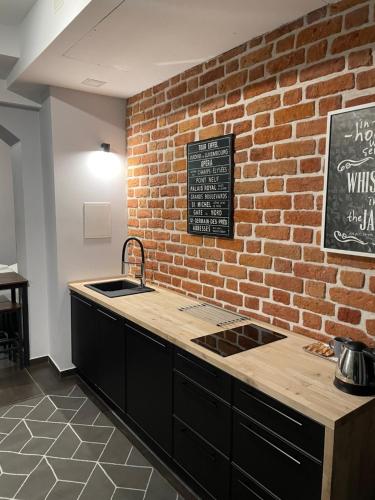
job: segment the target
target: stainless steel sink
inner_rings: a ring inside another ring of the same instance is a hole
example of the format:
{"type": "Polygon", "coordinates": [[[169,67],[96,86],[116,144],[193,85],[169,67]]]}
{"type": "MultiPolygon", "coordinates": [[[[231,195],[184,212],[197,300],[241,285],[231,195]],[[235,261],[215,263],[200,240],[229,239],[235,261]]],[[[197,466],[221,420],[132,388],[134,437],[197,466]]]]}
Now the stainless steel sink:
{"type": "Polygon", "coordinates": [[[86,287],[104,295],[111,298],[124,296],[142,293],[150,292],[154,291],[154,289],[134,283],[124,279],[119,280],[89,284],[85,285],[86,287]]]}

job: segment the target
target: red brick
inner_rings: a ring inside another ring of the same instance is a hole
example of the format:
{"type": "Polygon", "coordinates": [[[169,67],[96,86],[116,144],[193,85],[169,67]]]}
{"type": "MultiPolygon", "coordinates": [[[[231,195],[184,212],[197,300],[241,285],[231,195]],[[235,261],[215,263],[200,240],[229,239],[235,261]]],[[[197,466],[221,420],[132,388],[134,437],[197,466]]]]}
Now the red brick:
{"type": "Polygon", "coordinates": [[[369,345],[371,342],[367,336],[362,330],[345,325],[342,323],[337,323],[333,321],[326,321],[325,326],[325,330],[329,335],[336,336],[343,336],[348,337],[354,340],[365,342],[369,345]]]}
{"type": "Polygon", "coordinates": [[[373,63],[372,49],[363,49],[349,54],[349,58],[348,65],[349,69],[357,68],[363,66],[371,66],[373,63]]]}
{"type": "Polygon", "coordinates": [[[287,36],[280,40],[276,43],[276,52],[279,53],[291,50],[294,48],[295,34],[290,34],[292,35],[287,36]]]}
{"type": "Polygon", "coordinates": [[[272,75],[273,74],[278,74],[284,70],[304,63],[305,59],[305,49],[300,49],[281,56],[277,58],[273,59],[266,64],[266,68],[268,72],[272,75]]]}
{"type": "Polygon", "coordinates": [[[277,108],[281,105],[280,95],[274,95],[272,96],[265,97],[256,100],[247,105],[246,110],[248,115],[250,115],[270,110],[277,108]]]}
{"type": "Polygon", "coordinates": [[[266,80],[261,80],[263,81],[253,83],[245,87],[243,94],[244,94],[244,99],[250,99],[256,96],[272,91],[276,89],[276,79],[277,78],[273,77],[266,80]]]}
{"type": "Polygon", "coordinates": [[[327,262],[330,264],[348,267],[352,267],[362,269],[375,270],[375,260],[371,258],[364,257],[352,255],[348,256],[329,253],[327,255],[327,262]]]}
{"type": "Polygon", "coordinates": [[[307,295],[317,298],[325,298],[326,292],[326,285],[324,282],[314,281],[307,281],[305,287],[305,291],[307,295]]]}
{"type": "Polygon", "coordinates": [[[335,4],[330,5],[330,13],[332,14],[336,14],[342,12],[355,6],[356,5],[363,3],[368,0],[342,0],[338,2],[333,3],[335,4]]]}
{"type": "Polygon", "coordinates": [[[226,291],[226,290],[221,289],[217,289],[216,292],[216,299],[237,306],[242,306],[243,302],[243,298],[241,294],[226,291]]]}
{"type": "Polygon", "coordinates": [[[335,59],[325,60],[302,70],[300,73],[300,81],[302,82],[310,80],[317,79],[330,74],[340,72],[345,68],[345,57],[340,57],[335,59]]]}
{"type": "Polygon", "coordinates": [[[356,325],[360,323],[361,317],[361,313],[360,311],[347,308],[340,307],[338,311],[338,319],[343,322],[352,324],[356,325]]]}
{"type": "Polygon", "coordinates": [[[320,316],[309,312],[304,311],[303,314],[303,325],[308,328],[311,328],[316,330],[320,330],[322,325],[322,321],[320,316]]]}
{"type": "Polygon", "coordinates": [[[187,91],[187,86],[186,82],[183,82],[171,88],[167,91],[167,97],[168,99],[172,99],[179,96],[183,94],[187,91]]]}
{"type": "Polygon", "coordinates": [[[216,119],[217,123],[227,122],[228,121],[243,117],[244,115],[244,108],[243,104],[238,106],[231,107],[227,107],[223,110],[217,111],[216,114],[216,119]]]}
{"type": "Polygon", "coordinates": [[[226,93],[235,89],[241,87],[246,83],[247,77],[247,70],[244,70],[230,75],[220,82],[219,87],[219,92],[222,93],[226,93]]]}
{"type": "Polygon", "coordinates": [[[293,277],[282,274],[281,275],[275,274],[266,274],[265,279],[265,284],[273,288],[278,288],[289,291],[293,292],[302,293],[303,291],[303,280],[298,278],[293,277]]]}
{"type": "Polygon", "coordinates": [[[307,192],[311,191],[316,192],[322,191],[324,183],[324,178],[321,176],[317,177],[295,177],[287,179],[286,188],[286,192],[307,192]]]}
{"type": "Polygon", "coordinates": [[[323,252],[318,248],[320,247],[304,247],[303,260],[306,262],[312,262],[323,263],[324,261],[324,252],[323,252]]]}
{"type": "Polygon", "coordinates": [[[258,196],[255,201],[255,207],[258,209],[287,209],[291,208],[291,197],[286,195],[273,195],[271,196],[258,196]]]}
{"type": "Polygon", "coordinates": [[[273,147],[271,146],[266,146],[268,147],[261,148],[257,148],[253,147],[250,152],[250,157],[251,161],[257,161],[268,160],[272,159],[273,151],[273,147]]]}
{"type": "Polygon", "coordinates": [[[290,229],[285,226],[271,226],[267,225],[265,226],[257,225],[255,231],[256,236],[260,238],[265,238],[273,240],[288,240],[290,235],[290,229]]]}
{"type": "Polygon", "coordinates": [[[306,95],[307,99],[321,97],[340,92],[354,88],[354,74],[345,74],[340,76],[335,77],[329,80],[313,84],[307,87],[306,91],[306,95]]]}
{"type": "Polygon", "coordinates": [[[307,54],[306,59],[307,63],[315,62],[322,59],[326,56],[328,44],[327,40],[322,40],[311,46],[307,49],[307,54]]]}
{"type": "Polygon", "coordinates": [[[242,256],[241,254],[239,261],[241,265],[245,266],[258,268],[267,269],[271,268],[272,262],[272,258],[271,258],[267,256],[257,255],[243,254],[242,256]]]}
{"type": "Polygon", "coordinates": [[[297,262],[294,266],[294,274],[299,277],[304,278],[310,279],[318,281],[322,281],[328,283],[336,283],[337,269],[329,267],[323,266],[297,262]]]}
{"type": "Polygon", "coordinates": [[[280,160],[282,161],[266,162],[260,164],[259,171],[260,175],[264,177],[272,176],[276,176],[291,175],[295,174],[297,170],[297,164],[296,160],[280,160]]]}
{"type": "Polygon", "coordinates": [[[222,96],[216,96],[203,102],[200,106],[201,112],[205,113],[206,112],[215,110],[225,106],[225,98],[222,96]]]}
{"type": "Polygon", "coordinates": [[[276,257],[281,257],[289,259],[297,259],[297,260],[301,258],[301,247],[296,245],[270,242],[265,242],[264,249],[264,254],[276,257]]]}
{"type": "Polygon", "coordinates": [[[248,181],[236,182],[235,185],[235,193],[238,194],[244,194],[259,193],[264,191],[264,181],[262,180],[257,180],[255,181],[248,181]]]}
{"type": "Polygon", "coordinates": [[[290,122],[296,121],[304,118],[308,118],[314,116],[315,110],[315,105],[312,101],[311,103],[300,104],[275,111],[274,116],[276,126],[277,125],[290,122]]]}
{"type": "Polygon", "coordinates": [[[302,243],[311,243],[312,241],[313,236],[313,232],[311,229],[305,228],[295,228],[293,232],[293,239],[295,242],[302,243]]]}
{"type": "Polygon", "coordinates": [[[331,300],[332,300],[341,304],[371,312],[375,312],[375,296],[372,295],[365,292],[359,291],[350,290],[342,288],[331,288],[330,293],[331,300]]]}
{"type": "MultiPolygon", "coordinates": [[[[375,86],[375,69],[370,69],[372,70],[364,71],[362,72],[357,75],[357,88],[360,89],[364,89],[368,88],[373,87],[375,86]]],[[[374,26],[374,30],[375,32],[375,28],[374,26]]]]}
{"type": "Polygon", "coordinates": [[[295,295],[294,298],[294,305],[299,308],[308,310],[319,314],[331,316],[335,315],[335,305],[329,302],[320,299],[314,298],[295,295]]]}
{"type": "Polygon", "coordinates": [[[280,75],[279,80],[280,87],[288,87],[294,85],[297,81],[297,74],[298,76],[297,70],[290,70],[280,75]]]}
{"type": "Polygon", "coordinates": [[[306,141],[290,142],[289,143],[279,144],[275,145],[275,158],[277,159],[304,156],[310,155],[315,153],[315,149],[316,145],[315,141],[311,140],[306,141]]]}
{"type": "Polygon", "coordinates": [[[250,52],[241,58],[240,62],[241,68],[246,68],[244,67],[252,66],[268,59],[272,56],[273,44],[260,48],[250,52]]]}
{"type": "Polygon", "coordinates": [[[303,26],[303,18],[299,18],[299,19],[283,25],[280,27],[272,31],[265,35],[265,38],[266,42],[270,42],[279,38],[289,33],[294,31],[298,28],[302,26],[303,26]]]}
{"type": "Polygon", "coordinates": [[[296,134],[297,138],[326,134],[327,130],[327,118],[320,118],[322,119],[311,120],[297,123],[296,134]]]}
{"type": "Polygon", "coordinates": [[[344,24],[346,29],[350,29],[354,27],[357,27],[368,22],[369,16],[369,6],[364,6],[360,8],[347,14],[345,17],[345,22],[344,24]]]}
{"type": "Polygon", "coordinates": [[[370,44],[375,42],[375,31],[373,26],[371,26],[366,28],[345,34],[338,37],[332,42],[331,50],[332,54],[340,53],[347,50],[363,45],[370,44]]]}
{"type": "Polygon", "coordinates": [[[358,272],[348,271],[342,270],[340,274],[340,279],[343,285],[352,288],[356,288],[358,289],[363,288],[365,280],[365,275],[362,273],[358,272]]]}
{"type": "Polygon", "coordinates": [[[289,224],[303,226],[311,226],[316,227],[321,225],[322,216],[321,212],[305,211],[301,210],[299,211],[291,211],[285,212],[284,217],[284,223],[289,224]]]}
{"type": "Polygon", "coordinates": [[[361,105],[369,103],[375,102],[375,94],[371,94],[371,95],[362,96],[357,98],[351,99],[347,101],[346,100],[345,107],[349,107],[354,106],[361,105]]]}
{"type": "Polygon", "coordinates": [[[225,125],[221,124],[220,125],[216,125],[208,127],[199,131],[199,139],[202,140],[211,138],[223,135],[224,133],[224,126],[225,125]]]}
{"type": "Polygon", "coordinates": [[[268,179],[266,182],[267,186],[267,190],[270,192],[275,192],[279,191],[280,192],[284,190],[284,180],[280,178],[271,178],[273,179],[268,179]]]}
{"type": "Polygon", "coordinates": [[[207,72],[200,76],[199,81],[199,85],[202,86],[213,81],[223,77],[224,75],[224,66],[220,66],[216,68],[207,72]]]}
{"type": "Polygon", "coordinates": [[[319,101],[319,112],[320,116],[325,116],[331,111],[339,109],[342,107],[342,96],[340,95],[336,95],[338,96],[335,96],[324,98],[319,101]]]}
{"type": "Polygon", "coordinates": [[[264,302],[262,311],[266,314],[292,322],[297,323],[299,320],[299,312],[297,309],[289,307],[274,304],[266,302],[264,302]]]}
{"type": "Polygon", "coordinates": [[[370,336],[371,335],[375,336],[375,320],[366,320],[366,326],[367,332],[370,336]]]}
{"type": "Polygon", "coordinates": [[[245,294],[247,295],[259,297],[268,298],[270,294],[269,288],[265,287],[266,286],[255,285],[251,283],[240,283],[240,291],[245,294]]]}
{"type": "Polygon", "coordinates": [[[326,38],[331,35],[341,32],[342,22],[342,16],[338,16],[333,18],[314,24],[300,31],[297,36],[297,47],[309,44],[315,41],[326,38]]]}
{"type": "Polygon", "coordinates": [[[235,265],[225,264],[221,264],[219,268],[219,271],[221,275],[235,278],[240,279],[244,279],[247,277],[247,273],[246,268],[235,265]]]}
{"type": "Polygon", "coordinates": [[[254,137],[254,144],[262,144],[271,143],[287,139],[291,137],[292,132],[292,128],[289,124],[276,127],[266,128],[255,132],[254,137]]]}

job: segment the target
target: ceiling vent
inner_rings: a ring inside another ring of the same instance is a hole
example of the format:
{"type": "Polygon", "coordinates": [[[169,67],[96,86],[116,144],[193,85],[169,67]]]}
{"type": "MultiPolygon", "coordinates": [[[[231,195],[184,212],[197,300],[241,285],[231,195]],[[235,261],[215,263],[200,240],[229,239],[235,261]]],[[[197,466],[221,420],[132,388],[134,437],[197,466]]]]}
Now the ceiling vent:
{"type": "Polygon", "coordinates": [[[106,84],[107,82],[94,79],[88,78],[84,80],[81,83],[84,85],[92,87],[100,87],[106,84]]]}

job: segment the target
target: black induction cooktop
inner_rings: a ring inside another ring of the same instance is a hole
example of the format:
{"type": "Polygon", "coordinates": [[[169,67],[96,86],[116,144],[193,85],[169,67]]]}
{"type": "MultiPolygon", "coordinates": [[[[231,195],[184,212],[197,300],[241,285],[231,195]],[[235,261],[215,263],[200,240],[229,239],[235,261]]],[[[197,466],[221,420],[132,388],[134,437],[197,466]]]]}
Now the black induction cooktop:
{"type": "Polygon", "coordinates": [[[214,352],[223,357],[229,356],[280,340],[287,338],[284,335],[252,324],[242,326],[238,327],[200,337],[191,341],[214,352]]]}

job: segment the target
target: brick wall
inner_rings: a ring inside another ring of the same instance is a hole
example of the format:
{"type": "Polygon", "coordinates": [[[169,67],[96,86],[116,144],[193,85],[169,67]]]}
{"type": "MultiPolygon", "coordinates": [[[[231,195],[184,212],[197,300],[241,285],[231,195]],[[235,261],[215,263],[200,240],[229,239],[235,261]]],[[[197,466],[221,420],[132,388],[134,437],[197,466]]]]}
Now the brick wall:
{"type": "Polygon", "coordinates": [[[375,259],[327,253],[320,251],[322,195],[327,111],[375,101],[375,71],[373,64],[375,37],[375,1],[345,0],[334,5],[324,7],[274,31],[259,37],[130,98],[128,102],[128,191],[129,233],[143,239],[147,248],[148,278],[162,285],[298,332],[319,338],[328,335],[348,335],[371,343],[375,338],[375,259]],[[190,236],[186,231],[186,143],[232,132],[236,134],[235,147],[235,240],[190,236]]]}

